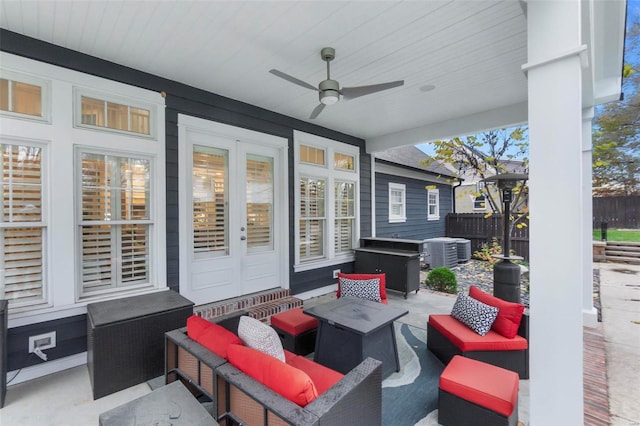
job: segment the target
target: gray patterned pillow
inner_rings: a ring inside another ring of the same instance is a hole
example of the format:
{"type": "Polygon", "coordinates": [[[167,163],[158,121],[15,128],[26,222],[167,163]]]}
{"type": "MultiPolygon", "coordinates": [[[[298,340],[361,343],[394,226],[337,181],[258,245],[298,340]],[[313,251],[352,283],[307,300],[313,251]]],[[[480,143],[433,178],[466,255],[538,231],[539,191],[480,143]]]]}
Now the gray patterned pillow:
{"type": "Polygon", "coordinates": [[[382,302],[380,294],[380,279],[376,278],[365,280],[355,280],[344,278],[340,278],[340,289],[341,296],[351,296],[367,300],[378,302],[382,302]]]}
{"type": "Polygon", "coordinates": [[[483,336],[488,333],[499,312],[498,308],[488,305],[461,293],[458,296],[452,309],[451,314],[454,318],[463,323],[480,335],[483,336]]]}
{"type": "Polygon", "coordinates": [[[274,329],[256,319],[246,316],[241,316],[238,328],[238,335],[245,345],[252,348],[274,357],[285,362],[285,356],[281,340],[274,329]]]}

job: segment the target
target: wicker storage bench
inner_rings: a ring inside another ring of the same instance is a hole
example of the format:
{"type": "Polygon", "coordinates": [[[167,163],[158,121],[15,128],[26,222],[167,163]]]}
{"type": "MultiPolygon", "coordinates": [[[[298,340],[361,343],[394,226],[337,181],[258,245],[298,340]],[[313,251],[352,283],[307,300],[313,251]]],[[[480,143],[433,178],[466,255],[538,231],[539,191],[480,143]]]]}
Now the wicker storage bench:
{"type": "Polygon", "coordinates": [[[430,315],[427,326],[427,348],[445,364],[449,363],[453,356],[458,355],[481,361],[516,372],[521,379],[529,379],[528,315],[524,314],[522,318],[517,336],[513,339],[509,339],[493,331],[489,331],[484,337],[479,335],[449,315],[430,315]]]}
{"type": "MultiPolygon", "coordinates": [[[[369,357],[347,374],[337,383],[304,407],[295,404],[247,375],[222,358],[188,337],[184,328],[165,333],[165,376],[167,384],[179,379],[197,396],[203,395],[212,401],[214,417],[222,424],[267,425],[328,425],[356,423],[370,425],[380,425],[382,412],[382,363],[369,357]]],[[[215,321],[236,334],[240,313],[215,321]]]]}

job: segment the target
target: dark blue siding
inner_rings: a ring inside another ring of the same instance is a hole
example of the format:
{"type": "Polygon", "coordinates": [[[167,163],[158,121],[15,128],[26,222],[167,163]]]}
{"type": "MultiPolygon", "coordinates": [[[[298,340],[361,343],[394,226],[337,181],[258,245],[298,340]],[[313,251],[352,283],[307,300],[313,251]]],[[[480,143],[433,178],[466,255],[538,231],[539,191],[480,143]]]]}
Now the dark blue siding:
{"type": "Polygon", "coordinates": [[[451,212],[452,200],[452,190],[450,185],[432,183],[420,180],[380,173],[376,173],[376,188],[375,192],[376,208],[376,237],[412,239],[422,239],[445,236],[445,216],[451,212]],[[389,223],[388,186],[390,182],[406,185],[406,222],[400,223],[389,223]],[[435,185],[439,190],[439,196],[440,220],[427,221],[427,185],[435,185]]]}
{"type": "MultiPolygon", "coordinates": [[[[293,182],[293,133],[294,129],[360,147],[361,157],[362,180],[360,185],[361,193],[369,200],[361,203],[362,227],[367,237],[371,231],[370,198],[370,171],[369,156],[365,154],[365,142],[361,139],[266,110],[179,83],[24,36],[0,28],[0,50],[44,62],[151,90],[166,92],[166,221],[167,281],[170,288],[179,291],[178,170],[178,137],[177,118],[180,113],[286,138],[289,142],[289,208],[290,256],[289,263],[291,291],[295,294],[334,283],[332,271],[339,268],[346,272],[352,270],[353,263],[300,273],[293,273],[295,250],[293,238],[294,233],[293,182]]],[[[50,351],[50,360],[86,351],[86,328],[84,316],[76,317],[70,323],[63,320],[30,325],[27,329],[31,336],[41,329],[48,331],[56,329],[60,335],[65,333],[65,327],[77,330],[80,323],[84,330],[81,337],[58,343],[57,351],[50,351]]],[[[8,331],[10,370],[30,365],[33,361],[26,356],[26,334],[15,328],[8,331]]]]}

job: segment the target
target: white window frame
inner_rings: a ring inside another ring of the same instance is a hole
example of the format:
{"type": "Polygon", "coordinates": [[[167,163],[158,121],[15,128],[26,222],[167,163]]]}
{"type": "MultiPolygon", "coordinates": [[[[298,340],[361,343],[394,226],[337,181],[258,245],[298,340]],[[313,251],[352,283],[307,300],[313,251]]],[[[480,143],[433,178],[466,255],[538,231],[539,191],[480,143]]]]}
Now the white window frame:
{"type": "Polygon", "coordinates": [[[46,171],[43,201],[47,228],[44,257],[46,261],[44,275],[46,300],[37,305],[18,307],[10,305],[8,323],[10,328],[86,314],[86,304],[98,301],[110,300],[132,295],[166,290],[166,217],[162,213],[166,203],[165,144],[165,102],[160,93],[132,86],[44,63],[4,52],[0,52],[0,63],[3,71],[27,75],[50,84],[48,109],[51,118],[50,123],[6,114],[0,114],[0,135],[5,139],[29,141],[38,141],[47,147],[46,171]],[[99,295],[80,299],[76,280],[77,270],[77,232],[75,219],[76,193],[73,189],[75,180],[74,153],[78,144],[93,149],[106,149],[115,155],[130,156],[146,156],[153,158],[154,166],[150,211],[155,212],[155,224],[150,240],[150,255],[151,285],[145,288],[125,289],[121,292],[99,295]],[[156,120],[153,129],[154,139],[124,132],[100,131],[74,125],[74,87],[87,88],[92,92],[106,93],[131,105],[145,105],[155,107],[156,120]]]}
{"type": "Polygon", "coordinates": [[[80,87],[74,87],[74,126],[78,128],[84,128],[96,131],[120,134],[147,139],[156,139],[157,135],[157,108],[152,104],[134,99],[105,93],[80,87]],[[148,110],[150,114],[149,121],[150,134],[141,133],[88,124],[82,122],[82,97],[86,97],[106,102],[114,103],[126,106],[130,108],[136,108],[148,110]]]}
{"type": "Polygon", "coordinates": [[[352,245],[355,249],[360,234],[359,219],[359,179],[359,147],[299,131],[294,130],[294,199],[295,211],[294,215],[295,227],[294,237],[295,245],[294,271],[299,272],[354,261],[354,252],[336,253],[334,244],[335,226],[335,182],[352,182],[355,186],[355,215],[352,245]],[[323,247],[325,256],[306,260],[300,259],[300,233],[299,224],[301,216],[300,207],[300,178],[306,178],[325,179],[325,223],[323,247]],[[312,147],[325,150],[325,166],[299,162],[300,145],[312,147]],[[334,152],[354,156],[354,170],[339,169],[334,167],[334,152]]]}
{"type": "Polygon", "coordinates": [[[486,195],[481,194],[472,198],[473,208],[474,211],[486,211],[487,207],[487,199],[486,195]],[[484,205],[480,207],[476,207],[476,203],[477,203],[479,198],[483,198],[483,201],[484,205]]]}
{"type": "Polygon", "coordinates": [[[403,223],[407,221],[406,214],[406,184],[401,184],[389,182],[388,185],[388,223],[403,223]],[[395,204],[392,201],[392,196],[393,192],[401,192],[401,202],[399,203],[401,212],[400,214],[396,214],[392,211],[395,204]]]}
{"type": "MultiPolygon", "coordinates": [[[[32,76],[25,73],[10,71],[6,69],[0,69],[0,78],[6,79],[12,81],[33,85],[41,87],[41,116],[32,115],[9,111],[0,110],[0,114],[8,117],[46,123],[51,123],[51,81],[47,79],[32,76]]],[[[9,96],[9,102],[11,102],[11,96],[9,96]]]]}
{"type": "Polygon", "coordinates": [[[439,220],[440,218],[440,211],[439,206],[440,202],[439,197],[439,189],[429,189],[427,192],[427,219],[428,221],[439,220]],[[430,208],[432,204],[430,203],[431,195],[435,193],[436,204],[435,202],[436,210],[436,214],[432,214],[430,213],[431,209],[430,208]]]}

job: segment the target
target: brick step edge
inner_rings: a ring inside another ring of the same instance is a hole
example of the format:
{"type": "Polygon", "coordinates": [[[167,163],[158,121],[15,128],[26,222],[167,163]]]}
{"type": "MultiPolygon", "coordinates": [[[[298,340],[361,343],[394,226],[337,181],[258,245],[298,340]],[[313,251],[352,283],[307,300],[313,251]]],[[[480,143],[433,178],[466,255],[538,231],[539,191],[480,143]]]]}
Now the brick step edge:
{"type": "Polygon", "coordinates": [[[269,323],[271,316],[281,312],[283,312],[303,306],[303,301],[295,297],[291,296],[282,299],[261,305],[255,306],[248,311],[248,315],[261,321],[269,323]]]}
{"type": "Polygon", "coordinates": [[[256,306],[260,306],[266,304],[275,302],[286,299],[290,297],[290,290],[286,289],[281,289],[274,291],[269,291],[252,295],[243,296],[236,298],[221,301],[205,305],[196,306],[193,313],[205,319],[211,319],[241,310],[249,310],[256,306]]]}

